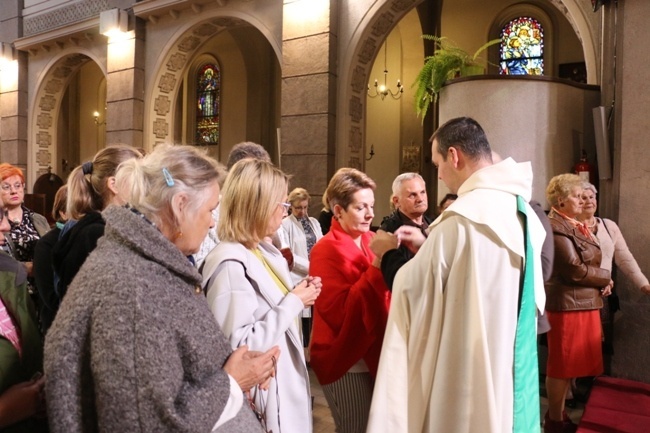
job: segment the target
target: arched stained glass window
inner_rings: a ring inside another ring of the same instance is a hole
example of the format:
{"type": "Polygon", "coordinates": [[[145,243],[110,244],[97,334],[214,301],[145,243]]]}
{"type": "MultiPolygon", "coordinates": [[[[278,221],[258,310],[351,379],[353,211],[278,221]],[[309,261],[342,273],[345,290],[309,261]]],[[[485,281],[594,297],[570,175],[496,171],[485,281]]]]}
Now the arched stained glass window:
{"type": "Polygon", "coordinates": [[[214,145],[219,143],[220,127],[220,71],[218,65],[214,64],[205,64],[197,71],[197,94],[196,129],[196,145],[214,145]]]}
{"type": "Polygon", "coordinates": [[[530,17],[519,17],[512,20],[505,25],[501,32],[500,59],[500,75],[543,75],[544,69],[543,55],[544,45],[544,35],[542,26],[538,21],[530,17]]]}

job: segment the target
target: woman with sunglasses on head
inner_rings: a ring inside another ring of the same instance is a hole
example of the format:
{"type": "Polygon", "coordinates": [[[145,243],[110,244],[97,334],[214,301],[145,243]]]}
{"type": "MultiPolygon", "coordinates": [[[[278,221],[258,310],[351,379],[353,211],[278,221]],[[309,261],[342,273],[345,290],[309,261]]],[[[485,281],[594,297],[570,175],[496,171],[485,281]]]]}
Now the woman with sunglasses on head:
{"type": "Polygon", "coordinates": [[[6,216],[12,229],[7,235],[9,241],[3,249],[8,252],[17,260],[25,265],[28,275],[32,276],[34,250],[37,240],[51,229],[45,217],[31,210],[24,206],[25,188],[25,179],[22,170],[8,163],[1,163],[0,168],[0,185],[3,203],[5,207],[6,216]]]}
{"type": "Polygon", "coordinates": [[[295,286],[292,281],[287,262],[278,249],[264,239],[276,234],[288,209],[287,198],[288,177],[269,162],[244,158],[229,170],[223,189],[217,233],[221,241],[206,257],[203,269],[203,279],[210,308],[234,349],[245,344],[252,350],[265,351],[277,344],[282,352],[277,364],[277,374],[268,391],[251,392],[251,402],[265,422],[267,431],[275,433],[308,433],[312,431],[310,387],[299,324],[301,310],[314,304],[321,290],[320,278],[308,276],[295,286]]]}

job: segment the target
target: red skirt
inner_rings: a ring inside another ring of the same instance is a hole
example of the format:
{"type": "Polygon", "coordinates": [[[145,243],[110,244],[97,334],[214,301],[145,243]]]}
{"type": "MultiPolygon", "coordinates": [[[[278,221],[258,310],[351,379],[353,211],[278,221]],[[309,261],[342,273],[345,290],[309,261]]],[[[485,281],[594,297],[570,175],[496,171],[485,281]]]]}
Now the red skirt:
{"type": "Polygon", "coordinates": [[[602,329],[600,319],[599,310],[552,312],[547,310],[547,314],[551,329],[547,334],[548,348],[548,354],[546,374],[550,377],[564,379],[587,376],[596,376],[603,373],[602,343],[602,329]]]}

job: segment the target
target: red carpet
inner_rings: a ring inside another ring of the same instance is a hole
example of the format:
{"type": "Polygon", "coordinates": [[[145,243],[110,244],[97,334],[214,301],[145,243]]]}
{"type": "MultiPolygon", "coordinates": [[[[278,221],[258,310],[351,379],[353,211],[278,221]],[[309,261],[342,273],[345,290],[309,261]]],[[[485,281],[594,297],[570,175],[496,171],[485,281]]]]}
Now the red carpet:
{"type": "Polygon", "coordinates": [[[600,377],[595,380],[578,429],[578,433],[645,433],[650,432],[650,384],[628,380],[605,377],[600,377]]]}

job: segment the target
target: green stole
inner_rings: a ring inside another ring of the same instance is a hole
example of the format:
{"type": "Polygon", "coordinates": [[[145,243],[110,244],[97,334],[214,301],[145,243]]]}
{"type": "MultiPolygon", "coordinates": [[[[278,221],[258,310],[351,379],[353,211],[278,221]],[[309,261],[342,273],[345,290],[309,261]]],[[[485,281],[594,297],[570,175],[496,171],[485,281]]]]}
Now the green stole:
{"type": "Polygon", "coordinates": [[[536,308],[534,289],[534,262],[536,258],[531,244],[526,203],[522,196],[517,196],[517,209],[522,215],[524,220],[525,248],[526,246],[525,256],[524,275],[520,288],[519,305],[514,354],[514,370],[513,433],[525,433],[538,432],[540,428],[540,413],[539,380],[537,345],[536,308]]]}

